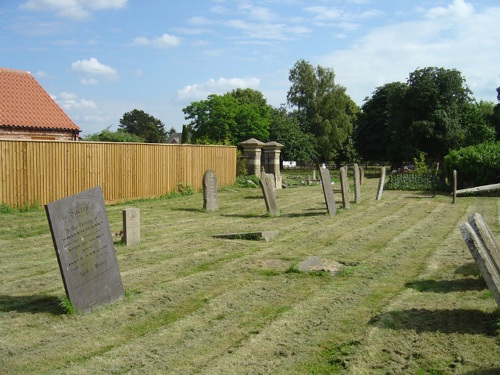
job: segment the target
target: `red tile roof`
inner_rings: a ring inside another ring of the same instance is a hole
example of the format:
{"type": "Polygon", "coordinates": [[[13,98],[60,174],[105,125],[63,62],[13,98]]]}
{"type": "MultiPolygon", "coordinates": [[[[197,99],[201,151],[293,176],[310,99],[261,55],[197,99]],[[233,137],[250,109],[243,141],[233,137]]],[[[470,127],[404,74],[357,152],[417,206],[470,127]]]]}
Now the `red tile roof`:
{"type": "Polygon", "coordinates": [[[29,72],[0,68],[0,126],[46,129],[69,130],[80,131],[80,129],[64,112],[31,75],[29,72]]]}

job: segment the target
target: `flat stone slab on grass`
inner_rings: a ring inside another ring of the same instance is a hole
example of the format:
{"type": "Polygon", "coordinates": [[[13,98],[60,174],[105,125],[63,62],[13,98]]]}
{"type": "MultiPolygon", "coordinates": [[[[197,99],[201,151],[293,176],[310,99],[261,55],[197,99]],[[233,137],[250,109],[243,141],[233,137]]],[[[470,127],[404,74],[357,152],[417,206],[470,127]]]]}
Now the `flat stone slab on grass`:
{"type": "Polygon", "coordinates": [[[331,273],[332,275],[337,273],[344,266],[341,263],[334,261],[323,259],[317,256],[310,256],[302,262],[297,266],[297,270],[304,272],[311,272],[322,271],[331,273]]]}
{"type": "Polygon", "coordinates": [[[278,231],[264,231],[260,232],[237,233],[235,233],[214,235],[213,238],[233,239],[256,240],[262,240],[269,241],[273,239],[278,235],[278,231]]]}

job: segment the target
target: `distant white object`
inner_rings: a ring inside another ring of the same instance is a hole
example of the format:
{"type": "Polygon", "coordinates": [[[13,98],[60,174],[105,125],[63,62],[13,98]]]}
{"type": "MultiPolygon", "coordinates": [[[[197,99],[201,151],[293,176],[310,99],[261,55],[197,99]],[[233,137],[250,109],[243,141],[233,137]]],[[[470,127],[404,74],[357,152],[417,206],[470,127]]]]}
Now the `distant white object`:
{"type": "Polygon", "coordinates": [[[326,170],[326,166],[324,162],[321,167],[321,168],[325,168],[326,170]]]}
{"type": "Polygon", "coordinates": [[[295,168],[296,166],[296,161],[283,161],[283,167],[286,168],[295,168]]]}

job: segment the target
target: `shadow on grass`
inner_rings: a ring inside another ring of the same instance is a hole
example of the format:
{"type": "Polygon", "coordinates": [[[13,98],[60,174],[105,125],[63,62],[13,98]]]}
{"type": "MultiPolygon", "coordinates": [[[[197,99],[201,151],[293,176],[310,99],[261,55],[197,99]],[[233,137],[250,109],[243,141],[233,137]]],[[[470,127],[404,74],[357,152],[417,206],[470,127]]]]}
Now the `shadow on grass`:
{"type": "Polygon", "coordinates": [[[327,214],[324,210],[322,211],[309,212],[297,213],[290,213],[282,214],[281,217],[288,217],[292,218],[297,217],[304,217],[319,216],[323,216],[327,214]]]}
{"type": "Polygon", "coordinates": [[[245,196],[244,199],[251,200],[264,200],[264,198],[261,194],[261,196],[256,195],[254,196],[245,196]]]}
{"type": "Polygon", "coordinates": [[[22,313],[50,313],[56,315],[62,315],[67,313],[60,304],[60,300],[56,297],[52,296],[35,295],[27,296],[14,296],[0,295],[0,311],[5,312],[15,311],[22,313]]]}
{"type": "Polygon", "coordinates": [[[206,211],[201,208],[171,208],[171,211],[176,211],[193,212],[197,212],[206,213],[206,211]]]}
{"type": "Polygon", "coordinates": [[[464,375],[496,375],[500,374],[500,367],[496,367],[498,368],[484,369],[480,370],[476,370],[464,373],[464,375]]]}
{"type": "Polygon", "coordinates": [[[439,310],[417,309],[409,309],[389,312],[378,315],[370,319],[369,323],[384,329],[401,330],[413,330],[418,333],[431,332],[469,334],[475,334],[491,336],[496,336],[495,322],[498,318],[498,312],[486,313],[478,310],[460,309],[443,309],[439,310]]]}
{"type": "Polygon", "coordinates": [[[483,278],[464,278],[466,279],[446,280],[421,280],[417,281],[409,282],[405,284],[406,287],[414,289],[421,292],[426,292],[443,293],[461,291],[480,291],[486,288],[486,285],[483,278]]]}
{"type": "Polygon", "coordinates": [[[470,262],[465,264],[464,264],[455,270],[455,274],[459,274],[465,276],[479,276],[480,272],[475,262],[470,262]]]}

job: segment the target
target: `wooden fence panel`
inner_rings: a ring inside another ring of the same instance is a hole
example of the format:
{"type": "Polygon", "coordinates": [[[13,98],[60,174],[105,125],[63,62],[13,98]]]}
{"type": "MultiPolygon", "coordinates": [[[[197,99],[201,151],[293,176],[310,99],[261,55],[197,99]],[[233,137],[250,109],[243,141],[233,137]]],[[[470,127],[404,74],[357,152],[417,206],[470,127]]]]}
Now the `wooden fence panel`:
{"type": "Polygon", "coordinates": [[[212,169],[216,174],[219,186],[226,186],[234,183],[236,176],[236,147],[230,146],[173,145],[163,144],[119,143],[44,141],[18,140],[0,140],[0,203],[18,207],[35,202],[41,205],[96,186],[101,186],[105,201],[109,202],[159,196],[175,190],[178,184],[189,185],[199,191],[202,187],[202,178],[206,169],[212,169]]]}

